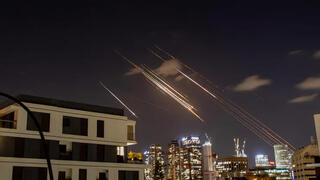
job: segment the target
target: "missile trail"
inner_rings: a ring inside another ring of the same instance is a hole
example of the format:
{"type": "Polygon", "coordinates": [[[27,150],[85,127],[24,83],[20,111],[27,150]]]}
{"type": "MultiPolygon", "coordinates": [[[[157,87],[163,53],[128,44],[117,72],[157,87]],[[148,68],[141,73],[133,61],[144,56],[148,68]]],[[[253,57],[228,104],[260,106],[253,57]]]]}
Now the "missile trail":
{"type": "MultiPolygon", "coordinates": [[[[212,97],[221,104],[224,109],[228,112],[237,120],[255,134],[262,139],[269,145],[274,144],[287,144],[292,151],[296,148],[271,129],[248,112],[230,100],[225,97],[221,94],[218,97],[217,92],[213,93],[211,92],[196,81],[180,70],[176,68],[177,71],[183,76],[204,91],[212,97]]],[[[195,73],[215,87],[217,87],[208,79],[204,76],[185,64],[180,62],[182,65],[194,73],[195,73]]],[[[177,59],[176,57],[156,45],[154,45],[158,50],[162,52],[168,56],[172,59],[177,59]]],[[[167,61],[158,54],[152,50],[148,49],[152,54],[164,62],[167,61]]]]}
{"type": "Polygon", "coordinates": [[[199,87],[206,92],[211,96],[216,99],[218,97],[212,93],[197,82],[187,75],[181,71],[177,69],[178,72],[188,79],[199,87]]]}
{"type": "Polygon", "coordinates": [[[100,85],[112,95],[116,100],[128,110],[131,114],[137,118],[139,117],[126,105],[110,90],[100,81],[99,80],[100,85]]]}
{"type": "Polygon", "coordinates": [[[188,100],[180,93],[167,83],[163,80],[161,79],[159,75],[146,66],[141,66],[141,67],[137,65],[132,61],[128,58],[122,55],[119,51],[115,51],[117,54],[129,63],[139,71],[140,71],[143,76],[150,81],[150,82],[161,90],[161,92],[163,92],[168,95],[178,103],[186,109],[196,117],[202,122],[204,122],[204,120],[193,110],[195,110],[193,106],[187,102],[188,100]]]}
{"type": "MultiPolygon", "coordinates": [[[[231,111],[238,114],[247,121],[254,124],[250,124],[256,129],[261,130],[261,128],[255,123],[257,122],[252,122],[252,120],[246,116],[243,112],[239,111],[229,104],[228,104],[223,100],[219,100],[218,97],[202,86],[190,77],[184,73],[179,70],[177,71],[182,74],[185,77],[195,84],[210,95],[211,96],[219,102],[224,105],[227,106],[233,110],[231,111]]],[[[278,143],[283,144],[283,143],[273,136],[270,132],[266,131],[266,129],[262,128],[262,130],[266,133],[268,133],[265,135],[269,136],[269,138],[274,140],[278,143]]]]}
{"type": "Polygon", "coordinates": [[[164,85],[160,83],[162,82],[157,80],[159,77],[153,72],[146,67],[147,68],[143,69],[149,73],[145,73],[146,77],[154,84],[164,92],[167,94],[177,102],[185,108],[195,116],[202,122],[204,122],[204,120],[194,111],[194,107],[187,102],[185,101],[180,97],[172,91],[167,87],[164,85]]]}

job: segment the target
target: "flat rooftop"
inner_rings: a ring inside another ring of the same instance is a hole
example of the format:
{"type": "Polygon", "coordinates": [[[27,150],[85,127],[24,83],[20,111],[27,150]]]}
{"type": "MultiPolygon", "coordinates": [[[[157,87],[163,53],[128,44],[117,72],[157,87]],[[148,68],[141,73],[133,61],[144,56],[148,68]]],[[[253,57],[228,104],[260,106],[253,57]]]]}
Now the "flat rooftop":
{"type": "MultiPolygon", "coordinates": [[[[109,107],[94,105],[82,103],[68,101],[55,99],[50,98],[40,97],[28,95],[20,95],[16,96],[16,98],[23,102],[37,104],[52,106],[63,108],[79,110],[93,112],[108,114],[123,116],[124,116],[124,112],[123,109],[109,107]]],[[[7,101],[9,102],[2,103],[0,107],[2,108],[11,105],[15,103],[11,101],[9,101],[11,102],[7,101]]]]}

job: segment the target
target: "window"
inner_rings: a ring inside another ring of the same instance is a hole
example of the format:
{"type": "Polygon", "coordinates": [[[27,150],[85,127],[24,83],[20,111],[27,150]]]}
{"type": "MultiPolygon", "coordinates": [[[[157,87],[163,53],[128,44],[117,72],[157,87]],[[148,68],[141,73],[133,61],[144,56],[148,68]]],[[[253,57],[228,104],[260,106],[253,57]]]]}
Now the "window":
{"type": "Polygon", "coordinates": [[[122,156],[124,156],[124,147],[117,147],[117,155],[122,156]]]}
{"type": "Polygon", "coordinates": [[[78,135],[87,136],[88,134],[88,119],[84,118],[80,118],[74,117],[64,116],[63,119],[63,133],[65,134],[69,134],[78,135]]]}
{"type": "Polygon", "coordinates": [[[66,153],[66,145],[62,144],[59,144],[59,149],[60,153],[66,153]]]}
{"type": "Polygon", "coordinates": [[[79,180],[87,180],[87,170],[85,169],[79,169],[79,180]]]}
{"type": "Polygon", "coordinates": [[[139,180],[139,172],[137,171],[119,171],[119,180],[139,180]]]}
{"type": "Polygon", "coordinates": [[[104,161],[105,157],[104,153],[105,151],[104,152],[105,146],[103,145],[99,145],[98,143],[97,148],[97,161],[102,161],[100,162],[104,161]]]}
{"type": "Polygon", "coordinates": [[[66,172],[63,171],[59,171],[58,178],[58,180],[66,180],[66,172]]]}
{"type": "MultiPolygon", "coordinates": [[[[43,132],[49,132],[50,124],[50,114],[48,113],[36,112],[32,112],[39,124],[43,132]]],[[[28,115],[27,122],[27,130],[29,130],[38,131],[37,127],[34,121],[31,117],[32,116],[28,115]]]]}
{"type": "Polygon", "coordinates": [[[98,120],[97,123],[97,137],[104,137],[104,121],[100,120],[98,120]]]}
{"type": "Polygon", "coordinates": [[[29,167],[21,167],[15,166],[13,167],[12,176],[12,180],[30,180],[28,179],[37,180],[47,180],[47,168],[43,168],[29,167]]]}
{"type": "Polygon", "coordinates": [[[134,136],[133,127],[132,125],[128,125],[127,128],[127,139],[130,140],[134,140],[134,136]]]}
{"type": "Polygon", "coordinates": [[[80,143],[80,160],[83,161],[87,161],[88,159],[88,144],[80,143]]]}
{"type": "Polygon", "coordinates": [[[99,175],[99,180],[108,180],[107,175],[107,173],[105,172],[100,172],[99,175]]]}
{"type": "Polygon", "coordinates": [[[16,122],[17,122],[14,117],[15,116],[15,112],[10,112],[12,113],[1,115],[0,118],[0,126],[1,128],[5,128],[16,129],[16,122]]]}
{"type": "Polygon", "coordinates": [[[117,147],[117,162],[120,163],[124,163],[125,161],[125,157],[124,154],[125,156],[125,151],[124,147],[117,147]]]}

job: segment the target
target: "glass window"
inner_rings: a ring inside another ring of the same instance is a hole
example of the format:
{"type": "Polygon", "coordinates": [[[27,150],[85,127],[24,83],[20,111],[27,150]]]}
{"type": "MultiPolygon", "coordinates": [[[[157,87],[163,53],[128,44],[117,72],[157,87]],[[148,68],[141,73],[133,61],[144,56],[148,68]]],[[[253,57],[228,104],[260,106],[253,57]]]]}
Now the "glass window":
{"type": "Polygon", "coordinates": [[[100,120],[98,120],[97,123],[97,137],[104,137],[104,121],[100,120]]]}
{"type": "Polygon", "coordinates": [[[103,160],[104,162],[105,156],[105,152],[104,154],[105,150],[105,146],[103,145],[98,144],[97,147],[97,160],[102,162],[103,160]]]}
{"type": "Polygon", "coordinates": [[[128,125],[127,128],[127,139],[130,140],[134,140],[134,135],[133,126],[132,125],[128,125]]]}
{"type": "Polygon", "coordinates": [[[15,112],[11,112],[11,113],[1,115],[0,118],[0,127],[3,128],[7,128],[16,129],[16,121],[14,115],[15,117],[15,112]]]}
{"type": "Polygon", "coordinates": [[[21,167],[15,166],[13,167],[12,176],[12,180],[30,180],[28,179],[37,180],[47,180],[47,168],[28,167],[21,167]]]}
{"type": "Polygon", "coordinates": [[[79,169],[79,180],[87,180],[87,170],[85,169],[79,169]]]}
{"type": "Polygon", "coordinates": [[[117,155],[122,156],[124,156],[124,147],[117,147],[117,155]]]}
{"type": "Polygon", "coordinates": [[[108,171],[104,172],[99,172],[99,180],[108,180],[109,179],[108,176],[108,171]]]}
{"type": "Polygon", "coordinates": [[[119,180],[139,180],[139,172],[137,171],[119,171],[119,180]]]}
{"type": "Polygon", "coordinates": [[[63,133],[66,134],[80,135],[87,136],[88,134],[88,119],[84,118],[73,117],[65,116],[63,118],[63,133]]]}
{"type": "MultiPolygon", "coordinates": [[[[43,132],[49,132],[50,124],[50,114],[48,113],[36,112],[32,112],[39,124],[43,132]]],[[[38,131],[38,130],[34,121],[31,117],[32,116],[28,115],[27,122],[27,130],[38,131]]]]}

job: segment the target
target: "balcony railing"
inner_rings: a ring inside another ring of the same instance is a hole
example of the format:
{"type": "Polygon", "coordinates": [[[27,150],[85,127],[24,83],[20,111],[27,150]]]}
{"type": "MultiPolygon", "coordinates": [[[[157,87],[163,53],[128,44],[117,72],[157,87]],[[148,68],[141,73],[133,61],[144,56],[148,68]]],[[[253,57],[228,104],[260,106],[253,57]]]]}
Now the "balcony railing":
{"type": "Polygon", "coordinates": [[[17,120],[6,120],[0,119],[0,128],[5,128],[16,129],[17,124],[17,120]]]}

